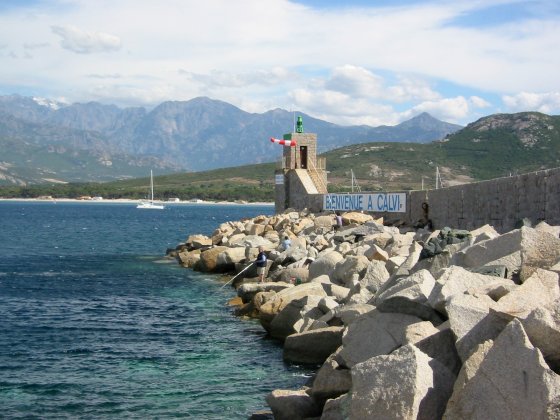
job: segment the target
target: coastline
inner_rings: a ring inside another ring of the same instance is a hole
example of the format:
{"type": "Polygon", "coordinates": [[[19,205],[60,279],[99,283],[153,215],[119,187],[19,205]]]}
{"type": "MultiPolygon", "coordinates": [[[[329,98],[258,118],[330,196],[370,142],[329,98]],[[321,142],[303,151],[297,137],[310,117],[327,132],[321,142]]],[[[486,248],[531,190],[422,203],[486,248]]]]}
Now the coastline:
{"type": "MultiPolygon", "coordinates": [[[[137,204],[143,200],[125,199],[113,199],[91,200],[85,200],[65,198],[48,199],[32,198],[0,198],[0,202],[39,202],[46,203],[50,202],[55,203],[61,202],[62,203],[80,203],[111,204],[137,204]]],[[[221,201],[206,201],[202,200],[196,201],[163,201],[155,200],[154,203],[161,204],[168,206],[181,205],[237,205],[270,206],[274,206],[274,203],[270,202],[243,202],[221,201]]]]}
{"type": "Polygon", "coordinates": [[[560,391],[560,371],[559,342],[549,337],[560,337],[560,324],[556,322],[559,302],[558,281],[560,270],[560,227],[542,221],[535,226],[526,226],[501,234],[488,224],[470,231],[446,227],[435,231],[421,227],[384,225],[383,220],[364,213],[348,212],[342,215],[342,226],[335,227],[334,215],[303,210],[222,223],[211,236],[193,235],[168,253],[189,269],[212,273],[238,272],[229,282],[237,293],[235,315],[257,319],[269,337],[283,343],[283,362],[314,366],[316,374],[304,385],[296,389],[275,389],[264,398],[271,410],[257,413],[251,418],[376,418],[408,418],[412,412],[415,418],[471,418],[475,406],[475,417],[484,418],[488,412],[497,413],[506,404],[511,412],[523,413],[520,417],[544,416],[556,403],[553,397],[540,400],[540,390],[555,397],[560,391]],[[259,282],[256,271],[246,271],[262,251],[268,256],[264,282],[259,282]],[[528,380],[526,390],[510,387],[528,380]],[[503,402],[504,388],[515,397],[503,402]],[[287,237],[291,242],[287,247],[281,240],[287,237]]]}

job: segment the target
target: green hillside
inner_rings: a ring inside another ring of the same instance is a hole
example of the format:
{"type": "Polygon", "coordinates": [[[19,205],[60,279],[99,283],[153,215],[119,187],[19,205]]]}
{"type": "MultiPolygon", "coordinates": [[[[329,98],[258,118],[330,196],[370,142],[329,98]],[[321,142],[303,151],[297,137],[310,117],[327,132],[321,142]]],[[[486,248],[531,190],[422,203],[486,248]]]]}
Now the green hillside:
{"type": "MultiPolygon", "coordinates": [[[[329,191],[351,191],[351,173],[353,172],[362,191],[390,191],[435,188],[436,167],[439,172],[444,186],[448,186],[560,166],[560,116],[552,116],[536,113],[521,113],[517,114],[498,114],[483,118],[441,141],[428,144],[408,143],[369,143],[347,146],[321,154],[327,161],[329,191]]],[[[274,163],[269,163],[190,173],[181,173],[155,177],[156,198],[165,199],[176,196],[181,199],[273,201],[274,163]]],[[[100,195],[107,198],[145,198],[149,188],[149,177],[98,184],[74,184],[38,186],[24,188],[10,187],[0,188],[0,196],[31,197],[41,195],[52,195],[58,197],[76,197],[82,195],[100,195]]]]}

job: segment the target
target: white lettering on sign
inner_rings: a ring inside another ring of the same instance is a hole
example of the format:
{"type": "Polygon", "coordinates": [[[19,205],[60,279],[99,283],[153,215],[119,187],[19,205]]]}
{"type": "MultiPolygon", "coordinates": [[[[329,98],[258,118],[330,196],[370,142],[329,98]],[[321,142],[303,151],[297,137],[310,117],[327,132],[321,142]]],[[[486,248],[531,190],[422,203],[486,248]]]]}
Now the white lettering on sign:
{"type": "Polygon", "coordinates": [[[378,212],[406,212],[406,193],[376,193],[372,194],[325,194],[323,200],[323,210],[337,210],[350,211],[352,210],[378,212]]]}
{"type": "Polygon", "coordinates": [[[275,177],[275,183],[276,185],[280,185],[284,184],[284,175],[282,174],[276,174],[275,177]]]}

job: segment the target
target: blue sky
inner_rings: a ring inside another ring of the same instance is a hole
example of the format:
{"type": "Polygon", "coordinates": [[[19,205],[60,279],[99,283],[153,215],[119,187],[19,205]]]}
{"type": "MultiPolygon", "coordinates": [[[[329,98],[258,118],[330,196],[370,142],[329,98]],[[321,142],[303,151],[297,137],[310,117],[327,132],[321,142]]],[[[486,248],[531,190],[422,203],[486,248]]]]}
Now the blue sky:
{"type": "Polygon", "coordinates": [[[200,1],[196,0],[5,0],[0,3],[0,95],[15,94],[48,98],[66,103],[96,101],[124,106],[152,107],[166,100],[188,100],[201,95],[227,101],[249,112],[262,112],[279,107],[303,112],[339,124],[394,125],[425,111],[445,121],[466,124],[483,116],[499,112],[539,111],[551,114],[560,114],[560,3],[555,0],[461,0],[419,1],[219,0],[200,1]]]}

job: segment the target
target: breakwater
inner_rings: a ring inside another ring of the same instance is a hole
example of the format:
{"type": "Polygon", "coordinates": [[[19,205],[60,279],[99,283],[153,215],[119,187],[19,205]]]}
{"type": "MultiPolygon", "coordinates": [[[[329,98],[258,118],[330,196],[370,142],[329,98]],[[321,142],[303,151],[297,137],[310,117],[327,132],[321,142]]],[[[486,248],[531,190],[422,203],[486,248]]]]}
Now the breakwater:
{"type": "Polygon", "coordinates": [[[558,273],[560,269],[560,228],[543,222],[502,233],[488,224],[469,230],[442,229],[437,231],[387,226],[366,213],[343,213],[344,227],[335,230],[333,214],[288,211],[274,216],[263,216],[221,224],[211,236],[193,235],[171,252],[185,266],[204,272],[239,272],[254,261],[259,246],[265,249],[269,260],[265,283],[256,283],[256,273],[250,267],[234,281],[240,304],[236,313],[257,318],[268,334],[283,343],[283,357],[286,361],[316,365],[315,378],[302,389],[274,390],[265,398],[277,420],[319,417],[324,419],[357,418],[558,418],[560,414],[560,290],[558,273]],[[282,238],[291,238],[291,247],[282,246],[282,238]]]}

